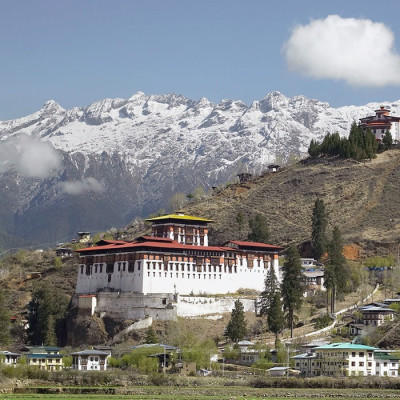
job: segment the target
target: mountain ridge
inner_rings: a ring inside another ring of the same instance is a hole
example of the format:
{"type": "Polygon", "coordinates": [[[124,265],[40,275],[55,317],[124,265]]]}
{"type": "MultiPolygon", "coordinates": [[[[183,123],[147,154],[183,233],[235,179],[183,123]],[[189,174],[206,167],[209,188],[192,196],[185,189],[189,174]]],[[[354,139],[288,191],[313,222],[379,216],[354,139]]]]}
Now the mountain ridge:
{"type": "MultiPolygon", "coordinates": [[[[0,224],[7,233],[40,242],[48,241],[55,236],[64,237],[89,228],[105,229],[111,226],[121,226],[136,216],[145,216],[161,208],[167,208],[171,196],[177,192],[188,193],[200,185],[206,189],[235,180],[238,172],[261,173],[269,163],[283,163],[293,156],[300,157],[305,154],[311,139],[320,140],[326,133],[338,131],[341,135],[347,135],[352,122],[372,113],[381,103],[370,103],[364,106],[351,106],[335,108],[326,103],[300,95],[289,98],[278,92],[272,92],[248,105],[241,101],[225,99],[216,104],[203,97],[197,101],[176,94],[150,95],[138,92],[127,99],[104,99],[84,107],[77,107],[67,110],[51,99],[37,112],[18,119],[0,122],[0,145],[11,145],[18,137],[25,136],[53,146],[61,159],[59,168],[49,177],[27,177],[16,169],[15,163],[6,163],[0,176],[0,205],[4,211],[0,218],[0,224]],[[70,182],[83,191],[66,191],[70,182]],[[51,227],[55,223],[47,218],[50,210],[52,217],[57,219],[57,228],[51,227]],[[89,215],[75,218],[84,209],[89,215]],[[57,210],[64,210],[57,217],[57,210]],[[88,184],[90,178],[95,184],[88,184]]],[[[395,114],[400,112],[400,100],[387,104],[395,114]]]]}

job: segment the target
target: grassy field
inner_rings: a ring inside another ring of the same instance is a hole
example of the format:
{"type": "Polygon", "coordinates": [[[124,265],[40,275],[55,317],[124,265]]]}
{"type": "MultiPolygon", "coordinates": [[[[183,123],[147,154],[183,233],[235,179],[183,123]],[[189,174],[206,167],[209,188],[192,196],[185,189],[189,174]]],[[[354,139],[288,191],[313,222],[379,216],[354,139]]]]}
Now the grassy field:
{"type": "Polygon", "coordinates": [[[31,391],[37,391],[34,393],[0,394],[0,399],[24,400],[29,399],[50,399],[55,398],[60,399],[93,399],[98,400],[111,399],[115,400],[126,399],[173,399],[180,400],[187,399],[200,400],[225,399],[233,400],[246,398],[247,399],[280,399],[286,397],[293,397],[305,399],[316,399],[328,397],[331,399],[382,399],[387,398],[396,399],[400,399],[400,392],[392,390],[328,389],[261,389],[242,387],[193,387],[189,388],[175,387],[163,387],[147,386],[149,387],[121,388],[115,389],[97,388],[98,392],[105,391],[98,394],[82,393],[78,394],[68,393],[61,393],[65,390],[72,391],[76,390],[89,391],[94,389],[88,388],[30,388],[31,391]],[[45,391],[51,392],[46,394],[45,391]]]}

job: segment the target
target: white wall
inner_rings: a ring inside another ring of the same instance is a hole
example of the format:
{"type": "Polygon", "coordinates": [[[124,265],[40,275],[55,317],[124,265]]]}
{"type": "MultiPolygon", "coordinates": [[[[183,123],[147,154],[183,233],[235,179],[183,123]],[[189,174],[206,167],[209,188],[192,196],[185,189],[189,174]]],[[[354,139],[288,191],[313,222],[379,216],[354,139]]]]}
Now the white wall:
{"type": "Polygon", "coordinates": [[[230,313],[234,307],[234,302],[239,299],[243,304],[245,311],[250,311],[255,312],[255,299],[251,299],[232,297],[215,297],[193,296],[179,296],[177,304],[177,315],[183,317],[191,317],[210,314],[215,314],[230,313]]]}
{"type": "MultiPolygon", "coordinates": [[[[262,291],[264,287],[264,281],[268,270],[271,266],[270,261],[264,269],[264,260],[256,261],[255,259],[253,268],[247,268],[246,258],[243,261],[241,266],[239,261],[235,271],[234,266],[229,274],[229,268],[222,265],[215,266],[216,272],[213,265],[208,264],[202,267],[202,272],[197,272],[197,266],[191,262],[168,262],[168,271],[164,271],[163,263],[158,260],[147,260],[143,259],[135,262],[134,272],[128,272],[128,262],[115,262],[110,282],[108,281],[109,275],[106,271],[106,263],[102,264],[102,270],[100,274],[100,264],[98,264],[97,271],[93,265],[91,275],[86,275],[86,266],[79,265],[76,294],[86,294],[95,293],[101,289],[108,288],[122,292],[155,293],[202,294],[220,294],[235,292],[239,289],[250,289],[262,291]],[[155,262],[156,269],[152,268],[155,262]],[[182,272],[182,265],[185,266],[182,272]],[[178,271],[175,270],[178,265],[178,271]]],[[[278,259],[272,261],[277,277],[279,277],[278,259]]]]}

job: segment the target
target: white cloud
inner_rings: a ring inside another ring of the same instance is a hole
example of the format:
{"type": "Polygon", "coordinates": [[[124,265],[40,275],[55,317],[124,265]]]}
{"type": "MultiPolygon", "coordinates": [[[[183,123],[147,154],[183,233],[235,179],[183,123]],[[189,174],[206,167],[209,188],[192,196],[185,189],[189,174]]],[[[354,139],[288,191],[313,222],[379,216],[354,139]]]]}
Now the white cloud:
{"type": "Polygon", "coordinates": [[[290,69],[314,78],[342,80],[353,86],[366,87],[381,87],[391,85],[400,85],[400,56],[394,50],[394,36],[392,31],[382,23],[377,23],[366,19],[342,18],[337,15],[331,15],[324,19],[315,20],[304,26],[300,25],[294,28],[291,36],[282,49],[285,55],[290,69]]]}
{"type": "Polygon", "coordinates": [[[105,191],[105,187],[104,184],[98,181],[92,177],[88,177],[78,181],[73,181],[63,182],[59,184],[62,190],[67,193],[72,195],[76,195],[80,194],[84,192],[95,192],[100,193],[105,191]]]}
{"type": "Polygon", "coordinates": [[[62,156],[50,143],[41,141],[26,135],[19,135],[21,136],[13,137],[0,143],[0,173],[4,172],[14,166],[20,174],[27,177],[44,178],[51,176],[61,167],[62,161],[62,156]]]}

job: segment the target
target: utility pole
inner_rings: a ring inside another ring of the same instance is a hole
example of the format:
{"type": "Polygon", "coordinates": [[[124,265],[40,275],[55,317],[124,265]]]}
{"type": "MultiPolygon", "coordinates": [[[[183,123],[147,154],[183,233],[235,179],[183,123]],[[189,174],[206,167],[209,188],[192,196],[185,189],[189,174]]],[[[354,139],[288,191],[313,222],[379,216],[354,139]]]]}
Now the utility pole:
{"type": "Polygon", "coordinates": [[[289,343],[286,343],[287,349],[287,379],[289,379],[289,343]]]}

